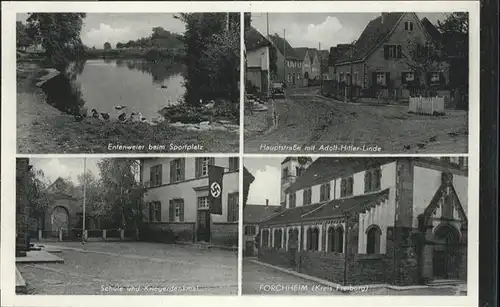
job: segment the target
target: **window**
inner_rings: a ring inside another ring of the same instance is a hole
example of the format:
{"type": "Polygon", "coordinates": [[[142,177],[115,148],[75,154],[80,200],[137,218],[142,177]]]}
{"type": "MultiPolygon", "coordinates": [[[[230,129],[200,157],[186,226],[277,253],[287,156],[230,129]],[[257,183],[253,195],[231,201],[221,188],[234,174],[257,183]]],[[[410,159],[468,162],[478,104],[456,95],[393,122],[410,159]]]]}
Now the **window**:
{"type": "Polygon", "coordinates": [[[201,210],[205,210],[209,209],[209,201],[208,197],[198,197],[198,209],[201,210]]]}
{"type": "Polygon", "coordinates": [[[319,246],[319,229],[317,228],[309,228],[307,231],[307,250],[312,251],[317,251],[319,246]]]}
{"type": "Polygon", "coordinates": [[[380,252],[380,243],[381,231],[379,227],[375,225],[371,225],[367,230],[367,238],[366,253],[369,254],[379,254],[380,252]]]}
{"type": "Polygon", "coordinates": [[[413,31],[413,23],[411,22],[405,22],[405,30],[408,31],[413,31]]]}
{"type": "Polygon", "coordinates": [[[402,58],[402,46],[400,45],[385,45],[384,48],[384,58],[387,59],[398,59],[402,58]]]}
{"type": "Polygon", "coordinates": [[[183,222],[184,220],[184,200],[182,199],[171,199],[169,205],[169,218],[170,222],[183,222]]]}
{"type": "Polygon", "coordinates": [[[290,83],[291,82],[292,78],[291,74],[288,74],[288,82],[290,83]]]}
{"type": "Polygon", "coordinates": [[[282,179],[287,179],[289,174],[288,172],[288,168],[286,166],[283,170],[282,168],[282,179]]]}
{"type": "Polygon", "coordinates": [[[155,201],[156,202],[151,202],[147,205],[149,205],[149,221],[152,222],[161,222],[161,202],[155,201]]]}
{"type": "Polygon", "coordinates": [[[291,193],[289,197],[289,208],[295,208],[296,206],[296,193],[291,193]]]}
{"type": "Polygon", "coordinates": [[[351,177],[347,177],[349,178],[343,178],[341,181],[341,197],[345,197],[350,196],[353,194],[353,178],[351,177]]]}
{"type": "Polygon", "coordinates": [[[430,80],[432,83],[436,83],[440,81],[440,73],[438,72],[432,72],[431,75],[430,80]]]}
{"type": "Polygon", "coordinates": [[[405,74],[405,78],[404,78],[406,82],[411,82],[415,81],[415,76],[414,72],[405,72],[407,73],[403,73],[405,74]]]}
{"type": "Polygon", "coordinates": [[[203,176],[208,176],[209,169],[209,165],[214,165],[214,158],[210,158],[205,157],[201,158],[196,158],[196,165],[195,170],[196,174],[196,178],[205,177],[203,176]]]}
{"type": "Polygon", "coordinates": [[[354,75],[354,79],[353,84],[357,85],[358,83],[358,72],[355,72],[354,75]]]}
{"type": "Polygon", "coordinates": [[[230,157],[229,160],[229,171],[235,171],[239,169],[239,158],[237,157],[230,157]]]}
{"type": "Polygon", "coordinates": [[[345,82],[344,77],[344,73],[340,73],[339,77],[339,81],[341,82],[345,82]]]}
{"type": "Polygon", "coordinates": [[[328,183],[326,184],[321,185],[320,190],[320,201],[326,201],[330,199],[330,184],[328,183]]]}
{"type": "Polygon", "coordinates": [[[162,183],[162,165],[160,164],[161,165],[157,165],[150,168],[150,185],[151,187],[160,186],[162,183]]]}
{"type": "Polygon", "coordinates": [[[228,222],[234,222],[238,221],[239,213],[239,205],[238,207],[239,199],[239,194],[237,191],[236,193],[232,193],[228,194],[228,222]]]}
{"type": "Polygon", "coordinates": [[[176,182],[183,181],[184,179],[184,168],[185,162],[184,158],[179,158],[181,159],[176,159],[171,161],[170,164],[170,183],[174,183],[176,182]]]}
{"type": "Polygon", "coordinates": [[[311,188],[310,188],[303,190],[303,205],[307,205],[311,204],[312,193],[311,188]]]}
{"type": "Polygon", "coordinates": [[[300,167],[296,167],[296,175],[297,177],[302,175],[302,174],[304,170],[304,168],[300,167]]]}
{"type": "Polygon", "coordinates": [[[282,247],[282,233],[283,233],[281,229],[275,229],[274,232],[274,248],[276,248],[278,249],[282,247]]]}
{"type": "Polygon", "coordinates": [[[381,172],[379,168],[368,170],[365,173],[365,192],[369,192],[378,190],[380,189],[381,179],[381,172]]]}
{"type": "Polygon", "coordinates": [[[328,251],[331,252],[342,253],[344,248],[343,243],[343,236],[344,232],[342,227],[330,227],[328,230],[328,251]]]}
{"type": "Polygon", "coordinates": [[[256,226],[252,225],[246,225],[244,231],[246,236],[247,235],[255,235],[256,233],[256,226]]]}
{"type": "Polygon", "coordinates": [[[378,72],[376,76],[377,80],[377,84],[382,85],[386,85],[386,73],[382,72],[378,72]]]}
{"type": "Polygon", "coordinates": [[[269,247],[269,231],[270,230],[266,229],[262,231],[262,242],[261,246],[264,247],[269,247]]]}

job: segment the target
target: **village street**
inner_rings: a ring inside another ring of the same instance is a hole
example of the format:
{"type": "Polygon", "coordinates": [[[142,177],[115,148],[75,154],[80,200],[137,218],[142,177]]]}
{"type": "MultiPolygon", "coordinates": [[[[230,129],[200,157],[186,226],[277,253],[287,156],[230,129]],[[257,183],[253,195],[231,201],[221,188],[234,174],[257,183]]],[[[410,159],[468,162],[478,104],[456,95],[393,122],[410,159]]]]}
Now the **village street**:
{"type": "Polygon", "coordinates": [[[445,295],[449,296],[454,295],[458,295],[460,289],[451,287],[443,288],[423,288],[403,290],[395,290],[384,288],[367,289],[361,286],[358,291],[344,292],[338,291],[327,286],[311,281],[253,262],[248,259],[243,260],[242,279],[242,294],[275,295],[411,295],[445,295]]]}
{"type": "Polygon", "coordinates": [[[245,140],[245,151],[250,153],[267,152],[295,153],[299,152],[320,153],[359,153],[363,154],[378,153],[443,153],[447,152],[466,153],[468,141],[468,112],[458,110],[446,110],[446,116],[429,116],[409,114],[407,105],[372,105],[357,103],[347,103],[320,96],[320,88],[301,88],[288,91],[286,99],[276,99],[276,110],[278,114],[278,124],[267,133],[249,136],[245,140]],[[379,147],[381,151],[371,152],[362,151],[350,148],[338,149],[341,145],[348,145],[374,147],[379,147]],[[272,149],[275,145],[301,146],[301,151],[291,148],[272,149]],[[340,146],[336,149],[320,148],[321,145],[330,146],[340,146]],[[315,146],[304,152],[306,146],[315,146]]]}
{"type": "Polygon", "coordinates": [[[215,249],[202,249],[189,246],[153,243],[131,242],[89,242],[83,246],[78,242],[54,242],[54,247],[61,249],[62,253],[57,255],[65,259],[63,264],[34,264],[16,265],[27,284],[27,293],[57,295],[69,294],[78,295],[119,295],[134,294],[146,295],[150,294],[169,295],[237,295],[238,287],[237,253],[215,249]]]}

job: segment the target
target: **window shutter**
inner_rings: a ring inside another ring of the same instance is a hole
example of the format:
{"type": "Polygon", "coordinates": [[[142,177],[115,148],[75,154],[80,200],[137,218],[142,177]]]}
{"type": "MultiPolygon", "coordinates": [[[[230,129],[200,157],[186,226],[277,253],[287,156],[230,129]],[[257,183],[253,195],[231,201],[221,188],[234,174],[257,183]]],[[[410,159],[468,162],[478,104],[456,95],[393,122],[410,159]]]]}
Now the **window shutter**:
{"type": "Polygon", "coordinates": [[[439,75],[440,84],[443,85],[447,84],[446,83],[446,80],[443,72],[440,72],[439,75]]]}
{"type": "Polygon", "coordinates": [[[171,160],[173,161],[170,161],[170,183],[174,183],[175,181],[175,160],[171,160]]]}
{"type": "Polygon", "coordinates": [[[158,180],[157,185],[162,185],[162,183],[163,175],[162,177],[163,164],[159,164],[158,167],[158,178],[159,176],[158,180]]]}
{"type": "Polygon", "coordinates": [[[171,200],[169,200],[169,221],[172,222],[174,221],[174,202],[171,198],[171,200]]]}
{"type": "Polygon", "coordinates": [[[402,58],[402,47],[403,46],[399,45],[397,47],[397,58],[402,58]]]}
{"type": "Polygon", "coordinates": [[[386,45],[384,47],[384,59],[386,59],[386,61],[389,57],[389,47],[390,46],[386,45]]]}
{"type": "Polygon", "coordinates": [[[150,186],[154,186],[154,173],[155,167],[151,167],[150,170],[150,186]]]}
{"type": "Polygon", "coordinates": [[[184,220],[184,199],[181,199],[177,202],[179,202],[180,208],[180,221],[183,222],[184,220]]]}
{"type": "Polygon", "coordinates": [[[390,72],[387,72],[385,73],[386,77],[386,86],[390,87],[390,72]]]}
{"type": "Polygon", "coordinates": [[[372,86],[378,85],[377,84],[377,72],[372,72],[372,84],[371,82],[372,86]]]}
{"type": "Polygon", "coordinates": [[[195,178],[199,178],[200,176],[200,165],[201,161],[200,158],[195,158],[195,178]]]}
{"type": "Polygon", "coordinates": [[[215,159],[216,158],[213,157],[209,158],[209,165],[210,165],[214,166],[215,164],[215,159]]]}
{"type": "Polygon", "coordinates": [[[180,160],[181,176],[181,181],[185,180],[185,158],[181,158],[180,160]]]}
{"type": "Polygon", "coordinates": [[[147,203],[149,214],[149,220],[150,222],[154,221],[154,208],[152,203],[150,202],[147,203]]]}

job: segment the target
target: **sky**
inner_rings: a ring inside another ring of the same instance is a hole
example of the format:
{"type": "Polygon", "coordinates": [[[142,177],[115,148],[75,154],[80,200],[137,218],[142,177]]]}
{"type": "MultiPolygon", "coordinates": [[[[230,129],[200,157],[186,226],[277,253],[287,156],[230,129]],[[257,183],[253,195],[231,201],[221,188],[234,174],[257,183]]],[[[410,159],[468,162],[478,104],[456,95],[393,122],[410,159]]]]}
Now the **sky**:
{"type": "MultiPolygon", "coordinates": [[[[266,199],[269,199],[269,205],[280,205],[281,187],[281,163],[286,157],[248,157],[243,160],[244,165],[255,178],[254,182],[250,186],[249,194],[247,202],[248,204],[257,205],[266,205],[266,199]]],[[[311,157],[313,161],[317,159],[317,157],[311,157]]]]}
{"type": "MultiPolygon", "coordinates": [[[[350,43],[358,38],[370,20],[374,19],[380,15],[380,13],[269,13],[269,17],[266,19],[266,13],[252,13],[252,26],[265,35],[267,31],[266,21],[269,20],[269,33],[272,34],[276,33],[283,37],[284,28],[286,31],[286,38],[294,48],[301,47],[319,48],[321,42],[321,49],[327,49],[338,44],[346,43],[350,43]]],[[[432,23],[437,24],[437,20],[445,18],[445,13],[417,13],[420,19],[427,17],[432,23]]]]}
{"type": "MultiPolygon", "coordinates": [[[[126,42],[130,40],[135,40],[141,37],[149,36],[152,32],[152,27],[163,27],[164,29],[174,33],[183,33],[185,30],[184,24],[179,20],[174,18],[174,14],[170,13],[88,13],[85,19],[81,34],[82,41],[86,46],[99,48],[103,47],[105,42],[110,42],[113,47],[118,42],[126,42]]],[[[17,14],[17,21],[25,21],[29,14],[17,14]]]]}
{"type": "MultiPolygon", "coordinates": [[[[35,170],[42,170],[44,174],[45,179],[50,183],[54,182],[59,177],[66,179],[70,179],[75,185],[79,184],[76,177],[84,172],[84,158],[30,158],[30,163],[35,170]]],[[[99,169],[96,163],[101,159],[93,158],[87,158],[86,164],[87,170],[93,173],[97,179],[99,177],[99,169]]]]}

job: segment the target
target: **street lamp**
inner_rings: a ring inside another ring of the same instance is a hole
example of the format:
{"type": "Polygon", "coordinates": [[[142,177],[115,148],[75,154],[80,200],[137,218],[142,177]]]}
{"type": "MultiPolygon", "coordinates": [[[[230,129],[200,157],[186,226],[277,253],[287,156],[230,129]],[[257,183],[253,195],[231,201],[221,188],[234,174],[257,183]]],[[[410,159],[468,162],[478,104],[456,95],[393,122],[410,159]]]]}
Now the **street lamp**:
{"type": "Polygon", "coordinates": [[[352,41],[349,47],[350,51],[349,50],[350,69],[350,73],[349,92],[349,100],[352,101],[353,95],[353,60],[354,46],[356,42],[356,40],[355,40],[353,41],[352,41]]]}

